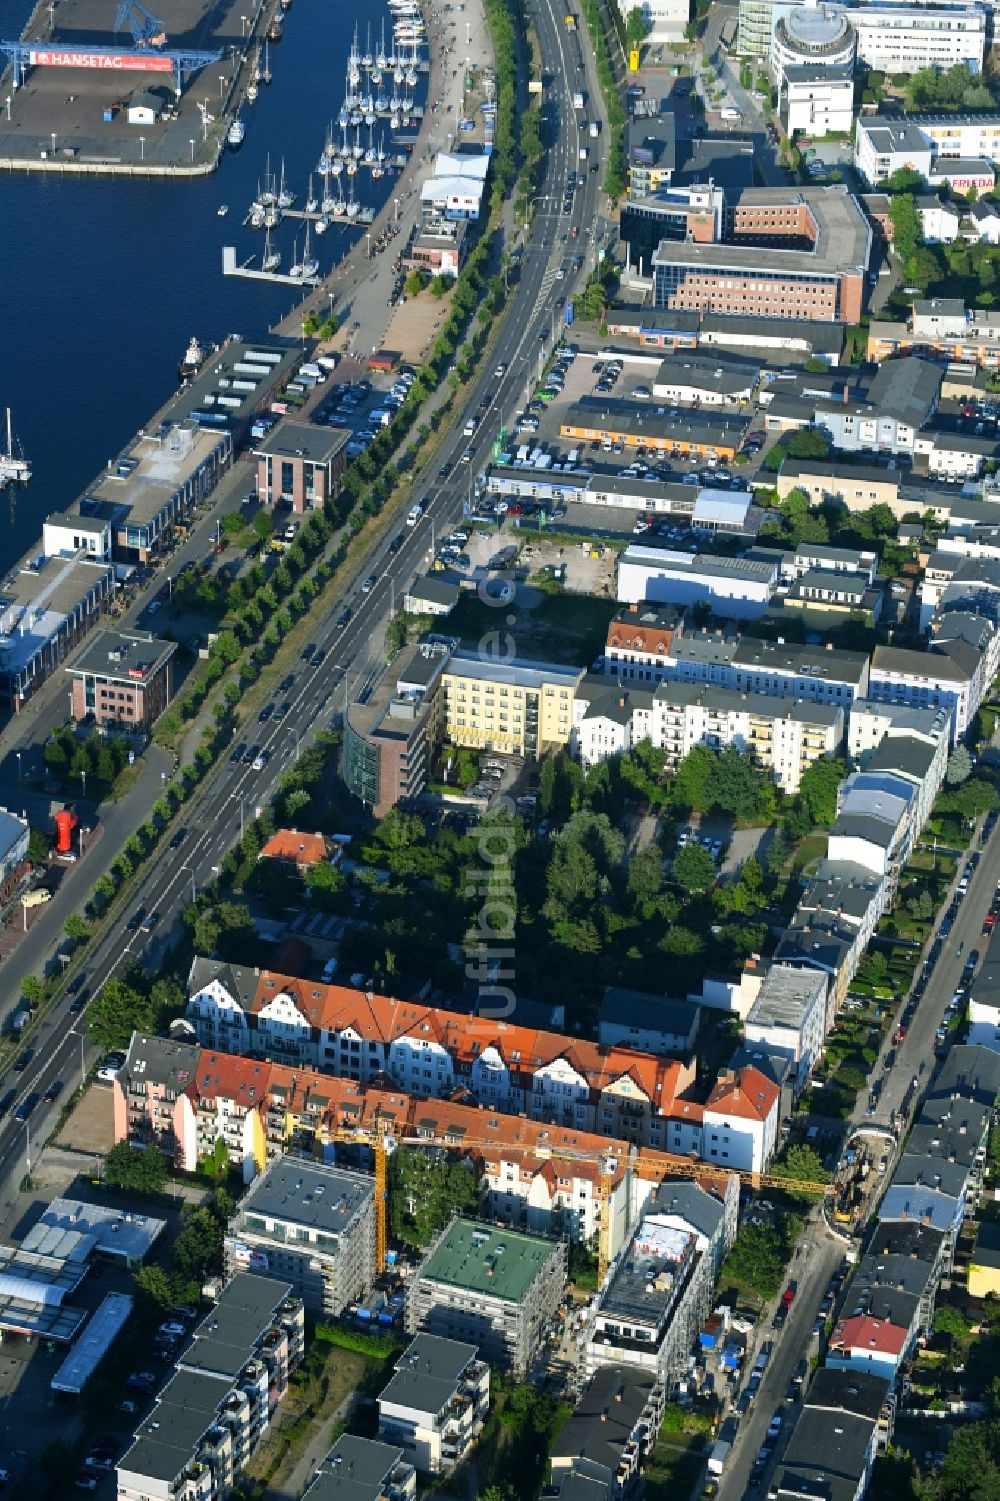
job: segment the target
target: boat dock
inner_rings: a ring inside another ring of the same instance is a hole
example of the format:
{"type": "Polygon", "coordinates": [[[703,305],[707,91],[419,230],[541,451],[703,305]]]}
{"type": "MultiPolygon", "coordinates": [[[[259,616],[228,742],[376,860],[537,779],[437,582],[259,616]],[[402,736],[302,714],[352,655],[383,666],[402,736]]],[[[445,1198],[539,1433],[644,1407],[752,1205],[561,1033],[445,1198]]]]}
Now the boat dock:
{"type": "Polygon", "coordinates": [[[375,209],[364,205],[356,214],[348,217],[335,211],[325,215],[319,210],[313,211],[291,208],[281,210],[281,219],[295,219],[314,223],[325,218],[329,227],[341,226],[348,227],[353,224],[368,225],[373,224],[375,217],[375,209]]]}
{"type": "Polygon", "coordinates": [[[319,276],[304,277],[278,272],[266,272],[252,267],[250,263],[254,257],[242,265],[238,265],[236,259],[236,250],[234,246],[222,246],[223,275],[240,277],[296,287],[316,288],[323,284],[319,276]]]}

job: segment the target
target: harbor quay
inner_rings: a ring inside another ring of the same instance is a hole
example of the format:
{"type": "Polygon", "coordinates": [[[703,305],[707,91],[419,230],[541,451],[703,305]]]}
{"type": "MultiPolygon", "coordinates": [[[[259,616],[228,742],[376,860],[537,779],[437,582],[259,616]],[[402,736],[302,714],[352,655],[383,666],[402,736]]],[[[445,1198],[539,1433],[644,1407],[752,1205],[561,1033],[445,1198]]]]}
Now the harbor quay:
{"type": "Polygon", "coordinates": [[[129,23],[114,31],[115,6],[107,0],[59,0],[59,4],[37,6],[23,32],[22,75],[18,84],[15,64],[8,64],[0,81],[0,166],[1,170],[103,175],[188,176],[214,171],[226,144],[226,132],[251,83],[267,31],[283,13],[277,0],[171,0],[165,37],[144,39],[145,15],[136,9],[129,23]],[[181,93],[177,94],[179,58],[181,93]]]}

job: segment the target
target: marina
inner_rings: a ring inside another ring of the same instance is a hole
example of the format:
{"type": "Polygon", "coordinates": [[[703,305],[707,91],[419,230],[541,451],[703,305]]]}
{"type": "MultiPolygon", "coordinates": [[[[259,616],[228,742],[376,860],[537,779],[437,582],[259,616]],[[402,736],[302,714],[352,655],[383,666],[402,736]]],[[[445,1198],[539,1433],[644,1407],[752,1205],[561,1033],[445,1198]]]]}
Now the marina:
{"type": "MultiPolygon", "coordinates": [[[[282,273],[276,266],[272,269],[255,268],[248,262],[241,264],[237,263],[235,246],[222,246],[222,274],[226,277],[234,277],[286,286],[314,288],[322,284],[317,273],[319,264],[314,261],[309,262],[311,269],[305,274],[302,263],[294,264],[288,273],[282,273]]],[[[272,253],[266,253],[264,259],[266,264],[272,253]]]]}

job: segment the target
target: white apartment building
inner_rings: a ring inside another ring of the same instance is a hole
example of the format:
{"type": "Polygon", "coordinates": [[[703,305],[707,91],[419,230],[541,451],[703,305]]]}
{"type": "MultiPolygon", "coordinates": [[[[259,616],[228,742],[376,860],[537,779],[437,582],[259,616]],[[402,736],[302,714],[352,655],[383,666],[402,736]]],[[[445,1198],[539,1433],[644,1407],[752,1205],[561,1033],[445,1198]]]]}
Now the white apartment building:
{"type": "Polygon", "coordinates": [[[943,651],[921,652],[909,649],[880,645],[875,648],[872,658],[869,691],[871,699],[892,704],[928,708],[944,707],[951,713],[950,737],[952,745],[964,734],[982,699],[981,658],[975,664],[956,659],[943,651]]]}
{"type": "Polygon", "coordinates": [[[852,764],[866,767],[874,751],[890,736],[920,740],[933,747],[941,747],[946,761],[948,737],[948,715],[945,709],[919,707],[868,698],[856,700],[850,711],[847,733],[847,753],[852,764]]]}
{"type": "Polygon", "coordinates": [[[801,1090],[815,1064],[821,1056],[826,1027],[828,981],[822,973],[774,963],[767,973],[760,991],[747,1016],[744,1026],[744,1036],[747,1047],[759,1045],[788,1058],[795,1066],[796,1091],[801,1090]]]}
{"type": "Polygon", "coordinates": [[[705,1161],[716,1162],[722,1167],[749,1172],[765,1172],[776,1152],[780,1113],[780,1090],[776,1084],[755,1067],[746,1067],[737,1071],[723,1070],[704,1107],[702,1155],[705,1161]]]}
{"type": "Polygon", "coordinates": [[[708,684],[663,681],[653,690],[617,685],[597,676],[584,679],[575,702],[571,748],[586,767],[648,739],[656,748],[667,750],[674,765],[697,744],[718,749],[729,745],[752,751],[759,763],[785,792],[797,791],[803,772],[817,759],[835,754],[844,736],[844,715],[839,705],[776,699],[708,684]]]}
{"type": "Polygon", "coordinates": [[[779,109],[787,134],[818,138],[833,133],[849,133],[853,125],[853,106],[854,88],[853,69],[850,65],[826,66],[820,62],[786,66],[784,70],[784,81],[780,92],[779,109]]]}
{"type": "Polygon", "coordinates": [[[481,1433],[488,1413],[490,1396],[490,1368],[478,1357],[477,1346],[420,1332],[396,1362],[395,1373],[378,1398],[378,1438],[384,1443],[399,1447],[408,1461],[423,1475],[446,1475],[464,1460],[481,1433]]]}

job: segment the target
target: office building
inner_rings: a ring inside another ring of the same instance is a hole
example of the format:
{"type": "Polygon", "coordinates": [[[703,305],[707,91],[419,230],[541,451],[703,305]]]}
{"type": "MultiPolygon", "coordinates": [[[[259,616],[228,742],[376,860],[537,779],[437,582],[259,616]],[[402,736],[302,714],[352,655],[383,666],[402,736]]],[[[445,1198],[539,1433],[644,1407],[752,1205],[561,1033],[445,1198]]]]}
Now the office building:
{"type": "Polygon", "coordinates": [[[344,726],[344,778],[349,790],[379,818],[397,804],[419,795],[425,785],[442,731],[444,697],[440,693],[443,673],[453,647],[448,643],[421,642],[403,649],[364,696],[348,705],[344,726]]]}
{"type": "Polygon", "coordinates": [[[231,1218],[225,1237],[225,1260],[228,1275],[247,1269],[286,1282],[316,1318],[335,1319],[368,1295],[375,1277],[375,1218],[373,1178],[289,1156],[276,1158],[252,1184],[231,1218]]]}
{"type": "Polygon", "coordinates": [[[788,68],[835,68],[840,74],[853,72],[856,47],[856,32],[843,6],[819,4],[812,0],[811,3],[780,8],[772,32],[770,54],[771,75],[780,91],[784,85],[788,68]]]}
{"type": "MultiPolygon", "coordinates": [[[[933,163],[946,167],[951,159],[974,159],[989,162],[1000,162],[1000,116],[994,111],[897,115],[859,115],[855,140],[854,164],[859,174],[871,187],[885,182],[898,170],[909,167],[929,181],[933,163]]],[[[964,12],[959,12],[956,19],[964,18],[964,12]]]]}
{"type": "Polygon", "coordinates": [[[70,712],[77,724],[89,720],[104,732],[148,738],[158,718],[171,704],[173,693],[172,660],[177,644],[147,635],[102,631],[93,636],[71,665],[65,669],[71,678],[70,712]]]}
{"type": "Polygon", "coordinates": [[[440,1235],[410,1282],[407,1296],[406,1325],[408,1333],[428,1332],[475,1346],[481,1358],[522,1376],[539,1349],[546,1326],[562,1300],[567,1274],[566,1243],[554,1242],[466,1219],[457,1219],[440,1235]]]}
{"type": "Polygon", "coordinates": [[[872,229],[856,198],[844,187],[826,188],[756,188],[743,191],[726,210],[721,238],[685,242],[661,241],[653,257],[654,305],[657,309],[684,309],[719,314],[857,322],[863,310],[872,250],[872,229]]]}
{"type": "Polygon", "coordinates": [[[783,67],[783,86],[780,92],[779,109],[786,133],[790,138],[797,135],[815,138],[833,134],[848,134],[853,126],[854,112],[853,108],[854,90],[853,68],[848,64],[837,66],[820,62],[796,63],[789,61],[783,67]]]}
{"type": "Polygon", "coordinates": [[[396,1362],[395,1373],[378,1398],[378,1437],[385,1443],[399,1446],[408,1462],[424,1475],[445,1475],[465,1460],[482,1431],[490,1408],[490,1366],[478,1357],[476,1346],[426,1333],[419,1333],[396,1362]]]}
{"type": "Polygon", "coordinates": [[[271,507],[280,502],[290,502],[293,512],[298,515],[313,509],[320,509],[338,494],[347,459],[347,445],[353,435],[349,429],[333,428],[286,420],[271,429],[259,443],[254,451],[257,462],[257,492],[263,505],[271,507]]]}

